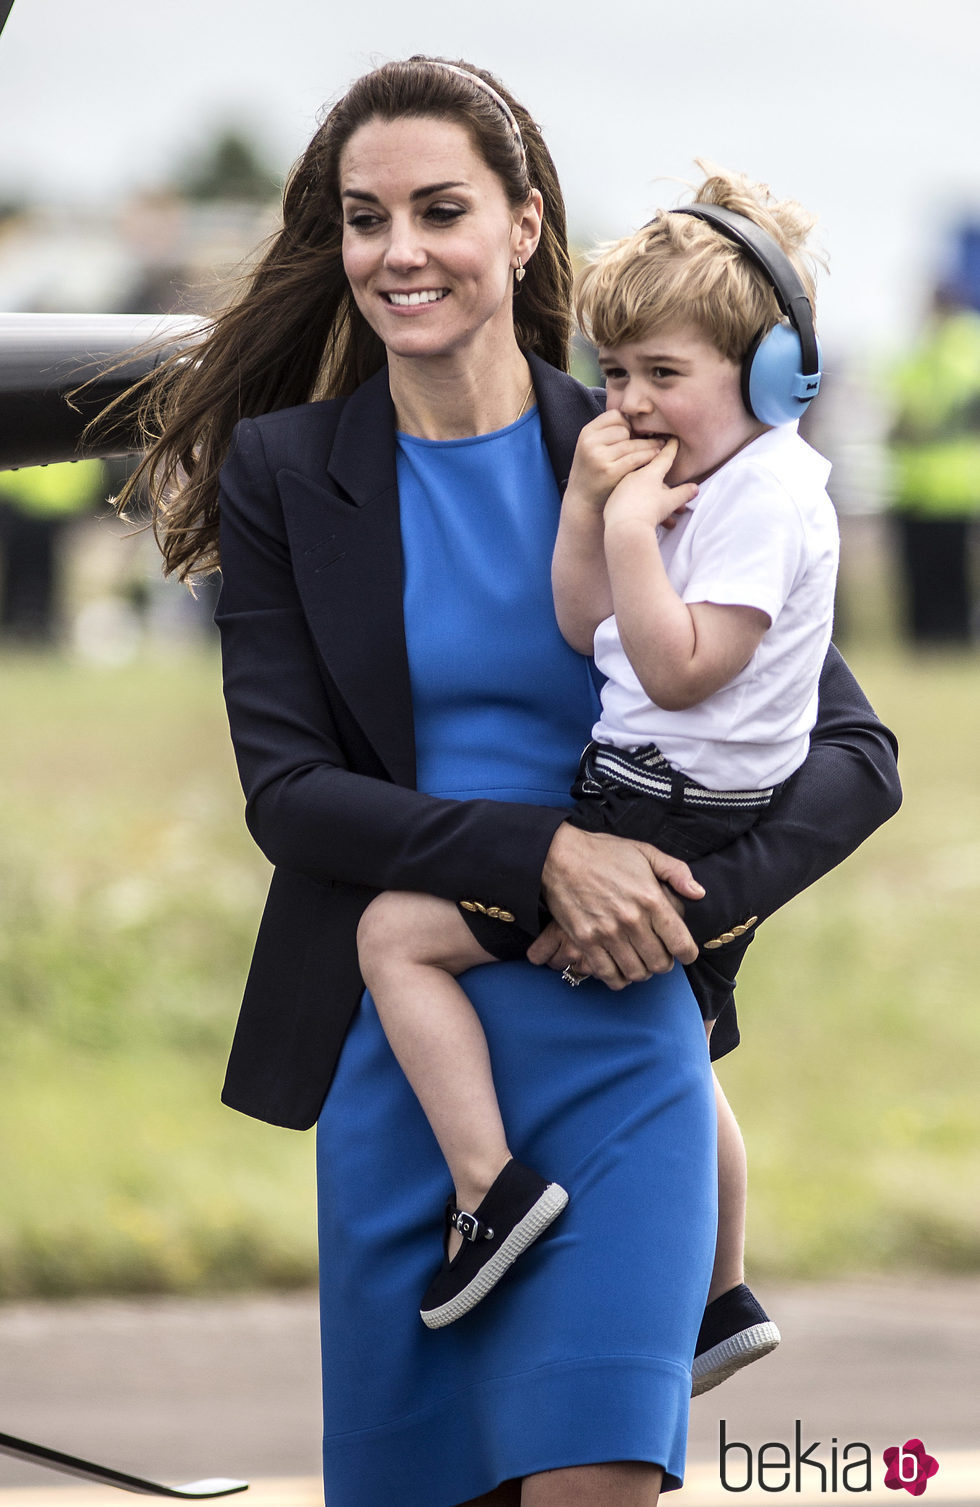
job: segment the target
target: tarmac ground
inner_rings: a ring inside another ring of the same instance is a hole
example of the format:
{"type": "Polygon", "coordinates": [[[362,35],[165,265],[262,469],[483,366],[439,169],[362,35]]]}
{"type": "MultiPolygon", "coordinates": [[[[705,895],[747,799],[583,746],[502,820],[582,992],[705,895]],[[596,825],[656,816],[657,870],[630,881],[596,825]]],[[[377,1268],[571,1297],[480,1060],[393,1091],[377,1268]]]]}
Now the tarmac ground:
{"type": "MultiPolygon", "coordinates": [[[[319,1480],[319,1368],[315,1294],[31,1304],[0,1307],[0,1431],[172,1484],[222,1475],[251,1481],[249,1493],[225,1499],[257,1507],[324,1507],[319,1480]]],[[[927,1507],[980,1507],[980,1278],[880,1279],[821,1285],[758,1284],[758,1292],[783,1333],[778,1351],[692,1403],[688,1477],[683,1491],[665,1498],[680,1507],[717,1507],[809,1501],[898,1505],[907,1498],[884,1486],[883,1450],[919,1438],[940,1466],[922,1493],[927,1507]],[[722,1422],[729,1450],[721,1456],[722,1422]],[[865,1446],[872,1465],[862,1468],[865,1446]]],[[[129,1495],[109,1488],[83,1486],[29,1463],[0,1455],[0,1507],[120,1507],[129,1495]]]]}

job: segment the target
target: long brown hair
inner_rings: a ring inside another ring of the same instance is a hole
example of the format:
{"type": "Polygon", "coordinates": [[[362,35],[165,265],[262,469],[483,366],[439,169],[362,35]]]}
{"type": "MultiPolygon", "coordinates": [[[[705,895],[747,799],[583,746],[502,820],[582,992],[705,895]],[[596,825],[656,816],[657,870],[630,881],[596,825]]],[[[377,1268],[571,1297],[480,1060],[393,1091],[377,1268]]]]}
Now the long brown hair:
{"type": "Polygon", "coordinates": [[[282,228],[272,236],[236,300],[213,320],[193,353],[170,357],[147,379],[141,412],[145,454],[119,499],[120,508],[145,488],[151,497],[154,527],[167,572],[183,580],[218,568],[218,476],[237,420],[320,398],[348,395],[386,362],[385,347],[355,306],[343,268],[339,170],[341,154],[353,133],[371,119],[392,120],[405,116],[433,116],[463,123],[487,166],[497,175],[513,208],[526,203],[534,187],[544,200],[543,234],[513,302],[517,343],[565,371],[568,367],[571,279],[564,204],[554,164],[535,121],[494,76],[467,63],[418,56],[386,64],[359,79],[331,110],[289,177],[284,195],[282,228]],[[503,110],[490,92],[454,69],[478,75],[506,100],[523,136],[524,152],[503,110]]]}

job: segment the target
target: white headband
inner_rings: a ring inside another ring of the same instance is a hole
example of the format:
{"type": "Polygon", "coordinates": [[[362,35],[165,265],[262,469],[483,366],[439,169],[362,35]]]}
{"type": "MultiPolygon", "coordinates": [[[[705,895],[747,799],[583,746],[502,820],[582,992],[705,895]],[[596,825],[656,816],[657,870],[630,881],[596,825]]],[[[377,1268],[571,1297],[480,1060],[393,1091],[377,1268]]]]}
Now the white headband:
{"type": "Polygon", "coordinates": [[[511,108],[499,92],[478,75],[450,63],[434,60],[428,60],[432,65],[446,69],[476,85],[491,97],[505,117],[512,131],[518,146],[525,166],[527,161],[526,147],[519,126],[511,108]]]}

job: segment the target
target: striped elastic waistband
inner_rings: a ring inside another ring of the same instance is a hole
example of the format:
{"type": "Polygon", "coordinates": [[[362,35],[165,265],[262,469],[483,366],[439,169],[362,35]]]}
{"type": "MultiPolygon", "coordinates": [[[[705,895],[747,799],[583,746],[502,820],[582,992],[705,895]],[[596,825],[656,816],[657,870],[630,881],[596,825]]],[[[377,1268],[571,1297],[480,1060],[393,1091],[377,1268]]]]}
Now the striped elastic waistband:
{"type": "Polygon", "coordinates": [[[763,808],[769,805],[782,786],[751,790],[713,790],[697,783],[675,768],[654,744],[631,750],[624,750],[612,746],[590,743],[583,756],[579,778],[583,793],[596,793],[611,786],[619,787],[693,806],[721,809],[763,808]]]}

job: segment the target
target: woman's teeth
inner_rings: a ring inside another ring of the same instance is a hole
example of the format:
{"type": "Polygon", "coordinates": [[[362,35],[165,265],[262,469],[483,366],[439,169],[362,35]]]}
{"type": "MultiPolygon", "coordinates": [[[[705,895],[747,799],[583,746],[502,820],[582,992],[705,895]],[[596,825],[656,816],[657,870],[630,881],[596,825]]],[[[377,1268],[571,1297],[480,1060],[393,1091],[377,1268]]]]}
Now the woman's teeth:
{"type": "Polygon", "coordinates": [[[392,292],[385,295],[390,303],[400,306],[408,306],[439,301],[447,295],[448,289],[439,290],[422,290],[418,292],[406,293],[398,293],[392,292]]]}

